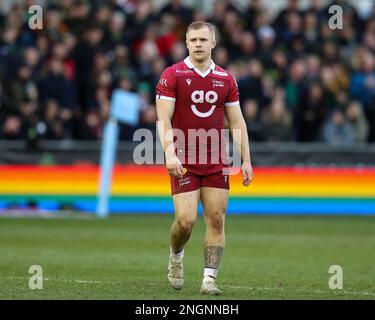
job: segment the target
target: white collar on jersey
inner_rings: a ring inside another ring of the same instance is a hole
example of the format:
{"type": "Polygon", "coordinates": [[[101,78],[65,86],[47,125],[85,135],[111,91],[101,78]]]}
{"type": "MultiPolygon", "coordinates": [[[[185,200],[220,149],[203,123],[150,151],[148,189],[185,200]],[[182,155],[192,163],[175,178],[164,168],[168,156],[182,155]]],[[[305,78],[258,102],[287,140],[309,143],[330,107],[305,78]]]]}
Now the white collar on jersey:
{"type": "Polygon", "coordinates": [[[202,77],[204,78],[205,77],[209,74],[211,70],[215,70],[215,64],[211,59],[211,64],[208,69],[204,73],[195,66],[194,65],[191,61],[189,56],[183,60],[184,62],[188,67],[188,68],[193,69],[202,77]]]}

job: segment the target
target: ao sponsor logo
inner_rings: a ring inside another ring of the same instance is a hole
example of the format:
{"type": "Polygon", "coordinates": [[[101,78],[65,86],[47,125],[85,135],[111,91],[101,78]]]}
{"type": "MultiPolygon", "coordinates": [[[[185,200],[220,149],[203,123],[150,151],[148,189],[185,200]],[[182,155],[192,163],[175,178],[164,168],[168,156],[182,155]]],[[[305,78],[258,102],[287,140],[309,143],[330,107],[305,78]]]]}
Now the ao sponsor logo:
{"type": "Polygon", "coordinates": [[[191,105],[192,110],[195,115],[202,118],[206,118],[212,115],[216,107],[216,105],[212,105],[209,111],[205,112],[200,112],[197,108],[195,104],[207,102],[207,103],[214,104],[218,99],[218,94],[214,91],[211,90],[205,93],[204,90],[196,90],[192,92],[191,96],[191,100],[195,103],[191,105]]]}

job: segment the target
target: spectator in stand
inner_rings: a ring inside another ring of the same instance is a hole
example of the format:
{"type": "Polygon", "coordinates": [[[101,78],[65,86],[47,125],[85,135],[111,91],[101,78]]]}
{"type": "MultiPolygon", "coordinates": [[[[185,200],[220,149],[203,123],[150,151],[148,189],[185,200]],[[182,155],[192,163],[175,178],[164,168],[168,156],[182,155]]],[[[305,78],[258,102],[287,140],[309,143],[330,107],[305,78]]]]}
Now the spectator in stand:
{"type": "Polygon", "coordinates": [[[286,8],[281,10],[277,15],[274,21],[274,27],[282,32],[286,31],[285,30],[288,26],[288,20],[290,16],[290,14],[296,14],[299,16],[303,13],[298,8],[298,0],[288,0],[288,3],[286,8]]]}
{"type": "Polygon", "coordinates": [[[156,124],[157,118],[156,109],[155,105],[151,104],[146,107],[148,108],[144,110],[141,115],[141,126],[142,128],[150,130],[155,137],[156,133],[156,124]]]}
{"type": "Polygon", "coordinates": [[[324,94],[322,86],[318,83],[311,83],[308,87],[306,92],[303,95],[300,101],[296,111],[296,119],[297,141],[304,142],[310,142],[317,141],[319,138],[321,127],[326,115],[326,107],[324,104],[324,94]]]}
{"type": "Polygon", "coordinates": [[[60,116],[59,104],[54,99],[50,99],[46,101],[43,116],[43,122],[45,126],[44,138],[49,140],[53,140],[62,139],[65,137],[64,130],[64,123],[60,116]]]}
{"type": "Polygon", "coordinates": [[[31,68],[23,64],[18,67],[16,77],[9,82],[4,84],[7,91],[8,99],[8,105],[7,105],[9,112],[15,114],[19,113],[20,107],[22,101],[31,100],[36,101],[38,98],[38,91],[35,82],[31,78],[32,72],[31,68]]]}
{"type": "Polygon", "coordinates": [[[347,107],[345,114],[349,124],[351,127],[354,134],[354,143],[366,143],[368,139],[369,129],[369,125],[368,121],[365,116],[361,104],[357,101],[351,100],[347,107]]]}
{"type": "Polygon", "coordinates": [[[105,87],[101,86],[96,90],[94,99],[92,102],[93,104],[89,112],[86,113],[83,122],[79,126],[79,130],[76,134],[83,140],[97,140],[102,138],[103,133],[103,129],[105,121],[108,120],[110,111],[110,104],[109,89],[105,87]]]}
{"type": "Polygon", "coordinates": [[[235,55],[236,59],[237,59],[246,61],[251,59],[256,58],[256,39],[254,35],[251,32],[247,31],[242,31],[240,35],[241,41],[239,41],[239,46],[240,50],[236,55],[232,54],[231,53],[232,59],[235,55]]]}
{"type": "Polygon", "coordinates": [[[138,86],[139,78],[134,66],[131,62],[131,59],[129,55],[129,49],[123,45],[119,45],[114,48],[113,54],[114,56],[111,66],[109,69],[111,73],[113,81],[115,82],[122,78],[126,78],[136,87],[138,86]]]}
{"type": "Polygon", "coordinates": [[[308,55],[306,58],[306,77],[307,81],[311,82],[312,81],[318,82],[320,79],[321,62],[319,56],[315,55],[308,55]]]}
{"type": "Polygon", "coordinates": [[[316,43],[319,39],[319,31],[318,18],[316,13],[312,11],[310,11],[306,13],[303,21],[304,26],[303,27],[304,31],[305,49],[310,53],[317,53],[316,43]]]}
{"type": "Polygon", "coordinates": [[[108,45],[110,48],[114,48],[118,45],[124,45],[129,46],[131,43],[130,39],[126,31],[127,27],[126,22],[126,17],[124,13],[120,11],[116,11],[112,16],[109,23],[109,27],[107,37],[108,45]]]}
{"type": "Polygon", "coordinates": [[[217,62],[216,63],[224,68],[227,68],[229,63],[229,59],[228,52],[226,48],[222,46],[217,46],[219,47],[216,47],[213,53],[213,61],[217,62]]]}
{"type": "Polygon", "coordinates": [[[294,139],[292,127],[292,114],[287,108],[285,104],[285,91],[280,87],[276,89],[275,96],[270,105],[263,111],[262,116],[262,120],[264,127],[264,133],[266,141],[270,142],[274,142],[291,141],[294,139]]]}
{"type": "Polygon", "coordinates": [[[302,96],[306,89],[305,74],[306,76],[306,66],[304,60],[295,60],[290,66],[289,72],[289,76],[285,86],[286,94],[286,103],[289,110],[294,111],[300,105],[302,96]]]}
{"type": "Polygon", "coordinates": [[[322,23],[326,18],[327,12],[323,6],[323,5],[325,1],[321,0],[310,0],[310,5],[304,13],[304,17],[305,16],[308,14],[313,14],[316,16],[318,23],[318,24],[322,24],[322,23]]]}
{"type": "Polygon", "coordinates": [[[353,145],[355,140],[355,136],[351,126],[349,124],[345,117],[343,111],[339,109],[335,109],[332,113],[328,118],[324,125],[322,135],[323,133],[323,141],[329,144],[334,145],[353,145]]]}
{"type": "Polygon", "coordinates": [[[53,99],[58,103],[61,117],[64,122],[64,127],[66,134],[64,137],[70,137],[72,128],[72,124],[71,122],[75,105],[74,97],[72,94],[70,84],[68,80],[65,75],[63,62],[57,57],[52,57],[47,64],[45,72],[40,81],[38,86],[40,95],[40,99],[41,103],[45,104],[48,100],[53,99]]]}
{"type": "Polygon", "coordinates": [[[252,99],[256,100],[258,104],[262,106],[266,104],[265,100],[263,84],[262,79],[263,73],[263,69],[262,65],[259,60],[253,59],[248,63],[247,68],[247,74],[242,78],[238,79],[238,86],[241,93],[240,98],[241,102],[247,99],[252,99]]]}
{"type": "Polygon", "coordinates": [[[272,56],[272,60],[270,68],[268,70],[269,74],[271,75],[273,79],[281,85],[285,85],[287,80],[288,66],[287,55],[286,57],[285,51],[280,48],[278,48],[273,51],[272,56]]]}
{"type": "Polygon", "coordinates": [[[264,10],[261,0],[251,0],[245,12],[244,16],[244,20],[246,24],[246,29],[253,32],[256,30],[256,24],[257,18],[264,10]]]}
{"type": "Polygon", "coordinates": [[[150,95],[147,99],[151,104],[151,97],[155,97],[156,95],[156,86],[159,81],[160,77],[162,73],[166,68],[166,64],[165,60],[161,57],[160,57],[153,62],[151,68],[152,68],[150,77],[146,80],[148,81],[143,82],[143,88],[141,89],[145,89],[146,84],[147,86],[148,90],[142,90],[143,93],[148,92],[149,96],[150,95]]]}
{"type": "Polygon", "coordinates": [[[247,127],[248,134],[251,141],[261,141],[259,142],[265,141],[265,134],[262,121],[260,120],[259,109],[257,102],[254,100],[249,99],[244,102],[242,109],[243,109],[244,119],[246,123],[247,127]]]}
{"type": "Polygon", "coordinates": [[[275,43],[275,32],[272,27],[271,27],[267,25],[259,28],[257,32],[258,40],[259,40],[259,44],[257,48],[257,55],[265,68],[270,68],[272,64],[272,59],[273,47],[275,43]]]}

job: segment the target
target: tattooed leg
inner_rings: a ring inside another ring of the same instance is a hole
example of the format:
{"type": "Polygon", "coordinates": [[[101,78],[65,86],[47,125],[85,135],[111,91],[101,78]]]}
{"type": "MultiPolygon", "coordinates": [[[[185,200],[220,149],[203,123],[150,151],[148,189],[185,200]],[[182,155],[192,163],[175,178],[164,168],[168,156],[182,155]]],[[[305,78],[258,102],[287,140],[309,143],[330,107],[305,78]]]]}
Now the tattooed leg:
{"type": "Polygon", "coordinates": [[[224,247],[220,246],[206,246],[204,250],[205,256],[205,262],[204,275],[201,288],[201,294],[216,295],[221,295],[224,293],[216,286],[216,278],[221,259],[223,253],[224,247]]]}
{"type": "Polygon", "coordinates": [[[225,247],[217,246],[208,246],[204,248],[205,262],[205,275],[207,275],[213,278],[216,278],[220,263],[224,248],[225,247]]]}
{"type": "Polygon", "coordinates": [[[221,295],[224,293],[216,286],[216,278],[221,259],[223,253],[224,247],[220,246],[206,246],[204,250],[205,256],[205,262],[204,275],[201,288],[201,294],[216,295],[221,295]]]}

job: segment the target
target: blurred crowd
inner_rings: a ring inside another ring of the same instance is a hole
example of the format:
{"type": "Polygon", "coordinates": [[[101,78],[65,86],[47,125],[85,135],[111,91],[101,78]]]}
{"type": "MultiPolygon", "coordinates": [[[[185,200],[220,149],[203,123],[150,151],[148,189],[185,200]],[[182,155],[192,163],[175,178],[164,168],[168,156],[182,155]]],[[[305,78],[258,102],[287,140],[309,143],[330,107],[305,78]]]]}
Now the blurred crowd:
{"type": "Polygon", "coordinates": [[[111,93],[117,87],[139,94],[141,101],[136,125],[121,125],[121,139],[130,139],[137,128],[148,128],[155,131],[155,87],[161,74],[166,67],[186,57],[185,36],[186,25],[195,20],[208,21],[216,25],[218,44],[213,53],[215,63],[231,71],[237,79],[240,95],[241,105],[251,141],[272,142],[286,141],[319,142],[347,145],[375,141],[375,6],[366,18],[361,17],[353,6],[344,0],[329,1],[311,0],[307,9],[301,11],[296,0],[289,0],[282,10],[273,15],[261,0],[251,0],[243,7],[230,0],[215,0],[209,13],[186,6],[180,0],[173,0],[158,9],[152,0],[127,1],[123,0],[57,0],[47,2],[44,8],[44,29],[32,31],[28,26],[28,8],[33,0],[13,5],[9,12],[0,12],[0,139],[25,139],[36,146],[43,139],[101,140],[103,126],[109,114],[111,93]],[[328,7],[332,4],[339,4],[343,9],[343,29],[330,29],[328,7]]]}

